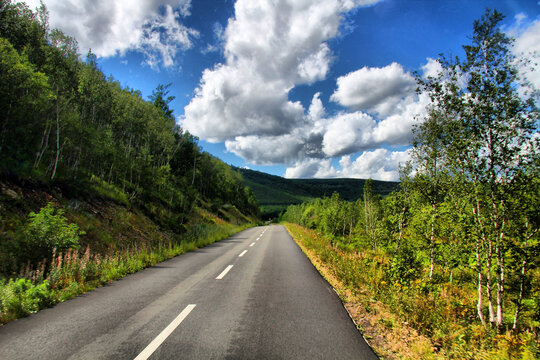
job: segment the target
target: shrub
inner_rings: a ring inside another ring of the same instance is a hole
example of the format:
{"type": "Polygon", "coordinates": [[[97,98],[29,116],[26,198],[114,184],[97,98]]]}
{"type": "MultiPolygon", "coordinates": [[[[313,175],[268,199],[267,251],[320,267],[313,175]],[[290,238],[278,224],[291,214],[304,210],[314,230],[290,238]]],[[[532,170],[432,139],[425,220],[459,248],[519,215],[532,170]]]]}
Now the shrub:
{"type": "Polygon", "coordinates": [[[26,316],[29,314],[51,305],[55,302],[54,295],[49,288],[49,284],[47,280],[39,284],[35,285],[28,279],[19,279],[17,280],[11,279],[6,283],[0,283],[0,322],[5,322],[14,319],[26,316]]]}
{"type": "Polygon", "coordinates": [[[414,250],[408,246],[401,246],[394,256],[390,266],[388,269],[388,277],[395,283],[406,286],[410,285],[410,282],[420,277],[422,273],[422,263],[414,250]]]}
{"type": "Polygon", "coordinates": [[[26,237],[25,241],[28,246],[31,254],[33,253],[35,260],[50,256],[55,248],[58,251],[63,251],[72,248],[79,248],[79,235],[83,234],[75,223],[69,224],[62,209],[56,209],[52,203],[49,203],[38,212],[37,214],[31,211],[25,232],[26,237]]]}

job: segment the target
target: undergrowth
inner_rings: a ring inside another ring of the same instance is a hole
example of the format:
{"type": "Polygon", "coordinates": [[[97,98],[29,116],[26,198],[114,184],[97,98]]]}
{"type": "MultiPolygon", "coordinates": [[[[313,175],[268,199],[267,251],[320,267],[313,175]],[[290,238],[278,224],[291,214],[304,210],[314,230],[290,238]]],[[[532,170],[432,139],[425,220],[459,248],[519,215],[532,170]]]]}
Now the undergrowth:
{"type": "Polygon", "coordinates": [[[456,283],[434,283],[424,278],[401,281],[393,272],[399,272],[399,264],[394,264],[389,256],[382,251],[353,251],[332,244],[331,239],[321,234],[294,224],[286,223],[285,225],[291,235],[313,262],[320,264],[319,268],[324,267],[325,276],[333,279],[333,285],[342,298],[349,306],[358,308],[360,313],[355,319],[360,328],[363,321],[372,327],[369,338],[378,337],[383,339],[374,347],[383,358],[416,359],[535,359],[540,355],[537,334],[526,331],[518,334],[508,331],[497,334],[495,330],[484,327],[476,319],[476,300],[473,288],[463,287],[456,283]]]}
{"type": "Polygon", "coordinates": [[[71,249],[61,252],[54,249],[51,262],[46,260],[39,264],[36,269],[28,267],[22,270],[20,277],[0,280],[0,324],[5,323],[30,314],[57,303],[64,301],[125,276],[179,255],[197,249],[226,238],[250,225],[233,225],[223,222],[217,221],[211,224],[202,223],[190,226],[188,231],[178,241],[170,240],[153,247],[139,246],[135,245],[122,251],[110,251],[104,254],[92,253],[89,246],[83,249],[71,249]]]}

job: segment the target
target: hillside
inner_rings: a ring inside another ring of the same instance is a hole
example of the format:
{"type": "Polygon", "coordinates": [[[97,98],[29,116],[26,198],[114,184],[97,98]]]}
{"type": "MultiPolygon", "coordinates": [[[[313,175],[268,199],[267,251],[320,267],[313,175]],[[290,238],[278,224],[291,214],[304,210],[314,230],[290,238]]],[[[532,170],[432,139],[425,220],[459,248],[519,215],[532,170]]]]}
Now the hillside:
{"type": "MultiPolygon", "coordinates": [[[[237,169],[242,175],[244,179],[244,183],[252,190],[261,208],[261,214],[264,219],[272,218],[277,216],[291,204],[298,204],[312,199],[330,196],[335,192],[339,193],[340,197],[345,200],[352,201],[356,200],[362,197],[365,180],[361,179],[288,179],[281,177],[247,169],[237,169]]],[[[397,189],[398,183],[393,182],[373,180],[373,191],[384,196],[397,189]]]]}
{"type": "Polygon", "coordinates": [[[140,91],[123,86],[111,76],[106,77],[99,67],[96,55],[89,52],[83,62],[77,48],[77,41],[58,30],[49,31],[45,14],[35,14],[23,4],[3,1],[0,5],[0,150],[0,323],[15,319],[189,250],[214,242],[258,221],[258,207],[254,195],[244,184],[240,174],[198,146],[198,139],[177,125],[170,104],[174,97],[169,95],[169,85],[158,85],[151,95],[144,99],[140,91]]]}

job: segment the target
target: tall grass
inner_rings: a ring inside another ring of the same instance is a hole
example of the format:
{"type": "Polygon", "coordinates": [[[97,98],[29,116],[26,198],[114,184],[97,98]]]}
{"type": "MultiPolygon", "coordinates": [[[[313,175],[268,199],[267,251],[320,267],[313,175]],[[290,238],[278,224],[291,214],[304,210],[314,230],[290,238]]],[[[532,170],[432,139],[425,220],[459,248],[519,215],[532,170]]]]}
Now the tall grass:
{"type": "MultiPolygon", "coordinates": [[[[404,283],[392,277],[393,264],[389,255],[381,251],[364,250],[360,252],[349,250],[345,247],[336,246],[329,237],[295,224],[284,224],[292,236],[300,245],[316,257],[339,283],[342,288],[352,294],[355,301],[369,313],[376,312],[374,304],[378,303],[388,311],[384,317],[378,316],[376,321],[382,330],[394,337],[404,324],[430,340],[430,345],[407,344],[412,349],[393,354],[396,358],[452,359],[534,359],[540,356],[538,338],[538,334],[523,332],[517,335],[509,331],[498,335],[494,330],[484,327],[476,321],[476,307],[475,289],[464,287],[457,283],[434,284],[425,277],[404,283]]],[[[404,345],[411,339],[401,339],[404,345]]]]}
{"type": "Polygon", "coordinates": [[[249,227],[250,225],[237,226],[225,223],[209,224],[202,223],[191,226],[189,230],[180,240],[163,242],[152,248],[136,246],[120,251],[109,251],[104,254],[92,253],[89,247],[77,250],[71,249],[64,252],[55,251],[51,262],[43,262],[35,269],[28,266],[22,270],[18,279],[0,280],[0,323],[5,323],[38,311],[56,303],[61,302],[125,276],[179,255],[205,246],[228,237],[237,232],[249,227]]]}

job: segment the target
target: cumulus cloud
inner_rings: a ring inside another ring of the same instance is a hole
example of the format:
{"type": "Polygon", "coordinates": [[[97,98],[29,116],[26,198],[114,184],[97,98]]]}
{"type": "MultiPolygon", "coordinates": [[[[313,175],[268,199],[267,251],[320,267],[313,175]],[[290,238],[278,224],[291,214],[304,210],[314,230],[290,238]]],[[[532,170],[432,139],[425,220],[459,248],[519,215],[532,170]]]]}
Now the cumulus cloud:
{"type": "Polygon", "coordinates": [[[525,15],[519,14],[516,19],[516,26],[509,31],[510,35],[516,38],[514,45],[513,51],[518,60],[525,60],[520,66],[523,75],[536,89],[540,89],[540,68],[537,66],[532,67],[527,64],[526,59],[536,64],[540,56],[540,20],[535,20],[531,22],[527,23],[525,15]]]}
{"type": "Polygon", "coordinates": [[[422,76],[425,78],[431,77],[435,78],[439,76],[443,71],[443,68],[441,64],[438,60],[432,58],[428,58],[426,63],[422,67],[422,72],[423,72],[422,76]]]}
{"type": "Polygon", "coordinates": [[[360,178],[365,179],[370,178],[378,180],[393,181],[399,180],[399,167],[404,165],[410,158],[409,151],[392,151],[381,148],[373,151],[366,151],[353,161],[350,155],[346,155],[341,158],[339,162],[339,167],[332,166],[330,160],[308,159],[301,161],[286,170],[285,177],[290,178],[360,178]]]}
{"type": "Polygon", "coordinates": [[[297,163],[294,167],[290,167],[286,169],[285,178],[330,178],[337,177],[337,172],[333,166],[331,165],[331,161],[328,159],[305,159],[302,161],[297,163]]]}
{"type": "Polygon", "coordinates": [[[326,155],[331,156],[337,156],[345,154],[349,154],[369,147],[373,145],[373,130],[375,127],[375,120],[367,114],[360,112],[342,113],[331,119],[324,135],[323,142],[323,150],[326,155]]]}
{"type": "Polygon", "coordinates": [[[426,112],[426,108],[431,101],[426,94],[412,94],[402,99],[393,106],[391,114],[382,118],[376,118],[367,113],[361,111],[351,112],[343,112],[326,120],[322,145],[324,153],[328,156],[339,156],[376,148],[385,145],[393,146],[410,145],[412,141],[412,129],[415,124],[420,121],[426,112]]]}
{"type": "Polygon", "coordinates": [[[370,178],[389,181],[395,181],[399,179],[399,167],[405,165],[406,162],[410,160],[410,156],[408,151],[392,151],[381,148],[375,150],[362,153],[356,160],[352,161],[350,156],[344,156],[340,161],[340,165],[342,169],[340,172],[341,177],[361,178],[365,179],[370,178]]]}
{"type": "MultiPolygon", "coordinates": [[[[300,84],[309,84],[326,77],[331,61],[331,52],[326,41],[338,35],[343,13],[360,3],[333,0],[317,2],[307,1],[258,2],[239,0],[235,6],[235,18],[230,20],[222,36],[224,49],[225,62],[205,71],[190,103],[186,107],[182,125],[192,133],[209,141],[224,141],[227,150],[254,164],[270,164],[283,163],[289,166],[287,177],[325,177],[348,174],[345,170],[337,170],[332,167],[329,158],[374,149],[383,144],[409,144],[415,112],[421,110],[420,100],[414,92],[414,78],[397,63],[381,68],[365,68],[339,79],[333,100],[365,111],[342,112],[328,117],[319,92],[315,94],[307,111],[299,102],[293,102],[288,98],[289,90],[300,84]],[[346,100],[359,90],[364,94],[362,100],[349,104],[346,100]]],[[[378,176],[388,178],[398,173],[380,166],[378,176]]],[[[369,155],[363,155],[357,161],[365,161],[369,155]]]]}
{"type": "Polygon", "coordinates": [[[293,135],[285,134],[286,135],[261,137],[256,135],[236,137],[234,140],[227,140],[225,144],[228,151],[232,152],[241,157],[248,160],[252,163],[260,165],[267,165],[284,162],[289,163],[297,160],[304,145],[304,140],[293,135]]]}
{"type": "MultiPolygon", "coordinates": [[[[295,121],[281,124],[276,122],[272,123],[271,115],[259,124],[250,124],[245,121],[234,124],[237,135],[225,141],[226,149],[253,164],[264,165],[280,163],[289,166],[286,175],[290,177],[330,177],[343,176],[360,177],[368,173],[375,179],[398,179],[397,164],[405,159],[400,152],[372,150],[385,146],[410,145],[412,138],[412,127],[422,117],[430,100],[426,94],[404,93],[394,105],[386,117],[375,116],[362,111],[344,111],[328,116],[322,102],[320,93],[315,93],[307,112],[298,104],[295,121]],[[343,169],[339,170],[330,166],[329,158],[352,155],[359,152],[365,152],[355,162],[345,163],[343,169]],[[259,126],[260,132],[256,134],[249,133],[255,126],[259,126]],[[372,166],[375,170],[362,169],[362,164],[372,166]],[[384,159],[383,163],[376,163],[375,159],[384,159]],[[262,127],[268,124],[273,124],[267,128],[262,127]]],[[[213,87],[214,93],[205,95],[209,99],[212,95],[220,105],[224,105],[217,114],[206,112],[211,118],[234,111],[242,111],[237,116],[249,109],[249,102],[241,106],[237,103],[219,101],[225,97],[234,97],[233,89],[242,89],[241,87],[227,85],[226,77],[222,77],[223,83],[218,87],[213,87]],[[232,107],[229,111],[227,102],[232,107]]],[[[254,104],[251,111],[258,116],[279,110],[278,105],[290,103],[283,94],[281,103],[274,90],[254,104]],[[275,99],[274,106],[264,107],[272,93],[275,99]]],[[[206,130],[206,133],[218,138],[219,134],[232,131],[230,123],[222,122],[206,130]]],[[[239,97],[241,99],[257,99],[258,91],[251,87],[247,94],[239,97]]],[[[233,80],[240,81],[245,74],[239,73],[233,80]]],[[[213,76],[215,81],[218,72],[214,71],[213,76]]],[[[385,101],[384,95],[380,100],[381,103],[385,101]]],[[[432,66],[429,60],[426,67],[432,66]]],[[[382,79],[379,84],[385,87],[382,79]]],[[[263,85],[270,86],[271,82],[263,85]]]]}
{"type": "Polygon", "coordinates": [[[357,110],[362,110],[375,112],[381,116],[385,116],[394,111],[394,107],[405,97],[414,92],[416,83],[414,78],[410,73],[406,72],[400,64],[393,63],[387,66],[379,68],[375,67],[364,67],[356,71],[340,77],[337,80],[337,89],[331,97],[332,100],[344,106],[357,110]]]}
{"type": "Polygon", "coordinates": [[[323,137],[326,130],[327,123],[327,119],[324,118],[325,110],[321,100],[319,99],[320,94],[316,93],[313,97],[308,113],[304,120],[288,133],[279,135],[259,135],[237,136],[233,139],[224,141],[227,150],[254,164],[265,165],[280,163],[293,164],[305,158],[315,158],[320,159],[326,156],[322,149],[323,137]]]}
{"type": "Polygon", "coordinates": [[[306,124],[305,108],[298,102],[293,102],[288,99],[289,90],[300,84],[311,84],[326,77],[332,58],[331,51],[326,42],[338,36],[343,14],[356,6],[372,4],[375,0],[361,1],[331,0],[314,2],[309,0],[269,1],[238,0],[235,5],[235,17],[230,19],[223,35],[225,62],[205,71],[191,101],[185,108],[185,116],[182,120],[183,126],[195,135],[210,141],[229,141],[230,148],[239,151],[240,146],[233,146],[236,137],[243,137],[237,141],[243,143],[250,136],[268,136],[276,138],[306,124]]]}
{"type": "MultiPolygon", "coordinates": [[[[189,49],[192,45],[192,38],[199,36],[196,30],[185,27],[181,22],[182,17],[190,16],[189,10],[191,5],[191,0],[151,0],[147,1],[127,0],[44,0],[50,14],[50,27],[57,28],[77,39],[80,51],[84,53],[91,48],[96,55],[103,57],[122,55],[131,50],[140,51],[146,55],[147,63],[151,66],[155,67],[161,64],[168,67],[174,65],[177,52],[182,49],[189,49]]],[[[39,0],[24,0],[33,8],[39,6],[39,0]]]]}

